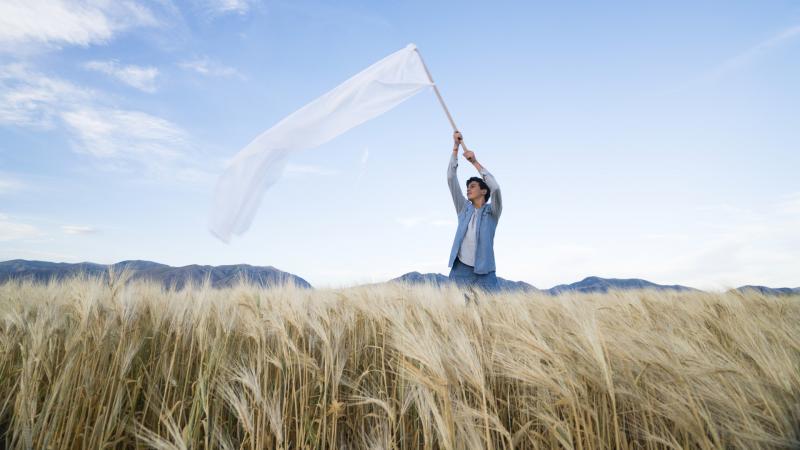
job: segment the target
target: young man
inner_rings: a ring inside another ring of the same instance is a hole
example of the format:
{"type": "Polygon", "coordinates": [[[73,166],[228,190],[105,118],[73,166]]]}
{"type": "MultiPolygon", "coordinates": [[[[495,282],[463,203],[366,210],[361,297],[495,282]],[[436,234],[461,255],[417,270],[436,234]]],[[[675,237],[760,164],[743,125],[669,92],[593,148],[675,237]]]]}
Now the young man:
{"type": "Polygon", "coordinates": [[[460,188],[457,176],[458,158],[458,149],[462,142],[462,134],[457,131],[453,133],[454,145],[447,173],[448,184],[458,217],[458,225],[452,247],[448,265],[451,269],[449,278],[461,286],[476,286],[489,291],[497,291],[499,287],[495,272],[495,263],[493,245],[495,231],[502,209],[502,200],[499,186],[493,176],[476,160],[474,152],[464,149],[463,156],[476,168],[483,178],[473,177],[466,181],[467,197],[465,198],[460,188]]]}

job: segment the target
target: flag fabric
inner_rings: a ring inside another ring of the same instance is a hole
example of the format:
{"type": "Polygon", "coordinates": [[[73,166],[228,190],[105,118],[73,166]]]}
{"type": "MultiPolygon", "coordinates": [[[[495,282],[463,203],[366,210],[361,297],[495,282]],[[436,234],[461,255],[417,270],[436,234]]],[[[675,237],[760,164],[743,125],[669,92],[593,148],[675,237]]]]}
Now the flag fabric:
{"type": "Polygon", "coordinates": [[[266,190],[280,178],[289,156],[292,152],[317,147],[356,126],[380,115],[433,84],[413,43],[386,57],[360,72],[325,94],[286,117],[257,137],[234,156],[218,180],[214,194],[208,229],[217,237],[228,244],[233,235],[241,235],[249,228],[266,190]]]}

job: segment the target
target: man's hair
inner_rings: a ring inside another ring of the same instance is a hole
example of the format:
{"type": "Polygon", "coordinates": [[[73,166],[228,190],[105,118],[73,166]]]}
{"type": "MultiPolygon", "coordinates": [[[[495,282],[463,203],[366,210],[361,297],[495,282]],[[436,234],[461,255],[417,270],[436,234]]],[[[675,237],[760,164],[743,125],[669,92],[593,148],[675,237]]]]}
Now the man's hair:
{"type": "Polygon", "coordinates": [[[479,183],[480,188],[487,191],[485,195],[485,202],[489,201],[491,195],[491,191],[482,178],[476,177],[472,177],[466,181],[466,186],[469,187],[469,184],[474,181],[479,183]]]}

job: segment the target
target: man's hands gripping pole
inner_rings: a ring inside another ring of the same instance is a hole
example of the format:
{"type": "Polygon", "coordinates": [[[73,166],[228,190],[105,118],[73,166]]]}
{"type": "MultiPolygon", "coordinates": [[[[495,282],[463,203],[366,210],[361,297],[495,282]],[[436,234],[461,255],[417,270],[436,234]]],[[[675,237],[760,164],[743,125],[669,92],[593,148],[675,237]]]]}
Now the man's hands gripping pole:
{"type": "Polygon", "coordinates": [[[475,156],[474,152],[468,150],[466,146],[463,141],[463,135],[458,131],[453,132],[454,145],[453,152],[456,153],[460,145],[463,149],[463,156],[479,170],[480,170],[480,166],[475,156]]]}

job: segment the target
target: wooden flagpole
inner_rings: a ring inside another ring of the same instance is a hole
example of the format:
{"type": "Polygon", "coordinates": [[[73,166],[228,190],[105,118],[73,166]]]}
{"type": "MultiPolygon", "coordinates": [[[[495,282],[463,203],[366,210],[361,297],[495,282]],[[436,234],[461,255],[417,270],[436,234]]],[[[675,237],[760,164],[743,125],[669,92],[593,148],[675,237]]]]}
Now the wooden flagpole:
{"type": "MultiPolygon", "coordinates": [[[[421,54],[417,48],[413,49],[416,51],[419,57],[425,71],[430,81],[438,99],[452,127],[454,132],[459,130],[458,129],[438,89],[436,84],[433,79],[427,66],[424,61],[421,54]]],[[[461,144],[464,150],[465,151],[469,150],[461,139],[461,144]]]]}

